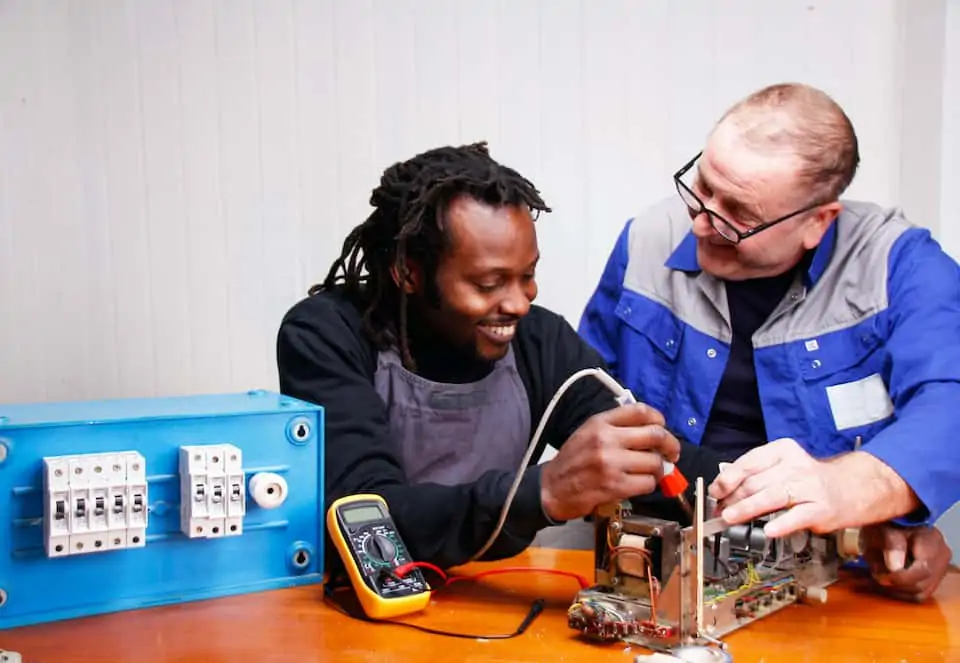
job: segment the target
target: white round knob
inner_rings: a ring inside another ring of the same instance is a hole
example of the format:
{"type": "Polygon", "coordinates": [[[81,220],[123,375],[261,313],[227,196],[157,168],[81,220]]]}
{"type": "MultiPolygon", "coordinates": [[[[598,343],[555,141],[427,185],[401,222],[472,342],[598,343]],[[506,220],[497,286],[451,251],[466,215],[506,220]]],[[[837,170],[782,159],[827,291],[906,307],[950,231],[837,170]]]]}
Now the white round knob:
{"type": "Polygon", "coordinates": [[[262,472],[252,476],[249,482],[249,491],[252,498],[257,505],[265,509],[277,508],[286,501],[288,494],[288,488],[286,480],[276,473],[262,472]]]}
{"type": "Polygon", "coordinates": [[[845,528],[837,533],[837,542],[839,555],[844,558],[856,558],[864,554],[863,547],[861,541],[861,532],[859,528],[845,528]]]}
{"type": "Polygon", "coordinates": [[[808,601],[814,603],[826,603],[828,594],[826,587],[807,587],[806,589],[804,598],[808,601]]]}

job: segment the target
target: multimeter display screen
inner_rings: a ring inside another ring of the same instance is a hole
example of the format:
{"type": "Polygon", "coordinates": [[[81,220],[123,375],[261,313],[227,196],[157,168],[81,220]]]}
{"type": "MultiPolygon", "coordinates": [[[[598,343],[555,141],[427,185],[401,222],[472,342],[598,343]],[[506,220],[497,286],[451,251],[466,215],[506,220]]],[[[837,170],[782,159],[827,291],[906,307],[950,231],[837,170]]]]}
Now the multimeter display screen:
{"type": "Polygon", "coordinates": [[[384,519],[384,515],[379,506],[375,505],[366,505],[344,509],[340,512],[345,523],[350,524],[355,524],[368,521],[384,519]]]}

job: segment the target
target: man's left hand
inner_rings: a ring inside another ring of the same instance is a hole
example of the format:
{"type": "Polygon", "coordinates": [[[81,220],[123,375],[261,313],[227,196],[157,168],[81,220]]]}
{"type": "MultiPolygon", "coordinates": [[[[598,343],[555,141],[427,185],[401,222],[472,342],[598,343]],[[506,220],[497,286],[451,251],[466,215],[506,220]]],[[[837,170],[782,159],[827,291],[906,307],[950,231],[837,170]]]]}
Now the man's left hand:
{"type": "Polygon", "coordinates": [[[795,440],[785,438],[770,442],[743,455],[733,463],[725,466],[710,487],[709,494],[719,501],[720,514],[729,524],[740,524],[780,511],[785,511],[765,525],[764,533],[771,538],[782,537],[800,530],[809,530],[816,533],[828,533],[847,527],[858,527],[891,520],[911,512],[918,506],[916,495],[897,474],[881,461],[864,452],[855,452],[830,460],[818,460],[809,455],[795,440]]]}
{"type": "Polygon", "coordinates": [[[922,526],[905,528],[887,524],[865,527],[861,533],[864,550],[864,558],[867,562],[873,579],[891,596],[905,601],[924,602],[935,592],[948,570],[952,557],[952,551],[937,527],[922,526]]]}
{"type": "Polygon", "coordinates": [[[782,510],[788,510],[765,526],[765,533],[772,538],[787,535],[804,528],[822,534],[842,528],[842,516],[847,511],[844,501],[856,491],[840,491],[841,477],[834,477],[828,465],[813,458],[792,439],[779,439],[754,449],[743,455],[733,463],[722,467],[721,472],[709,488],[709,495],[719,500],[720,514],[729,524],[740,524],[782,510]]]}

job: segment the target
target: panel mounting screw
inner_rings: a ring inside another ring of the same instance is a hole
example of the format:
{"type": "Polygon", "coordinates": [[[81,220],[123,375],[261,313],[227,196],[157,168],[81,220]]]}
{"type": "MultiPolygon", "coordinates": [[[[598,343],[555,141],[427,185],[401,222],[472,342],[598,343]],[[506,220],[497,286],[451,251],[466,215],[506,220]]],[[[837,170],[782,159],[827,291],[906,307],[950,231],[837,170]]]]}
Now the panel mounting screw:
{"type": "Polygon", "coordinates": [[[9,454],[9,449],[8,444],[6,440],[0,439],[0,464],[2,464],[7,458],[9,454]]]}
{"type": "Polygon", "coordinates": [[[6,605],[5,604],[7,600],[7,594],[5,590],[1,589],[0,590],[0,606],[6,605]]]}

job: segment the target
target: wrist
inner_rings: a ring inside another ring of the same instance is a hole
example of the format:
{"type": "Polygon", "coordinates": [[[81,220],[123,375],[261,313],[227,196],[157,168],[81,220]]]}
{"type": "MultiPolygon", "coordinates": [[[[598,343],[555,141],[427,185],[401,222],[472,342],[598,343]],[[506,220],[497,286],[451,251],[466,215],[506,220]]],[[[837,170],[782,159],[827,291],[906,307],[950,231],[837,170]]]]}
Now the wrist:
{"type": "Polygon", "coordinates": [[[826,461],[833,471],[837,481],[836,489],[849,498],[851,508],[847,518],[852,526],[857,526],[888,521],[914,512],[920,505],[920,501],[912,489],[898,473],[880,459],[865,451],[854,451],[831,460],[826,461]],[[852,485],[857,487],[855,492],[843,487],[852,485]]]}
{"type": "Polygon", "coordinates": [[[568,519],[562,516],[561,507],[550,488],[551,482],[550,476],[551,472],[550,465],[552,461],[548,461],[544,466],[540,476],[540,501],[542,513],[551,524],[561,524],[568,519]]]}

